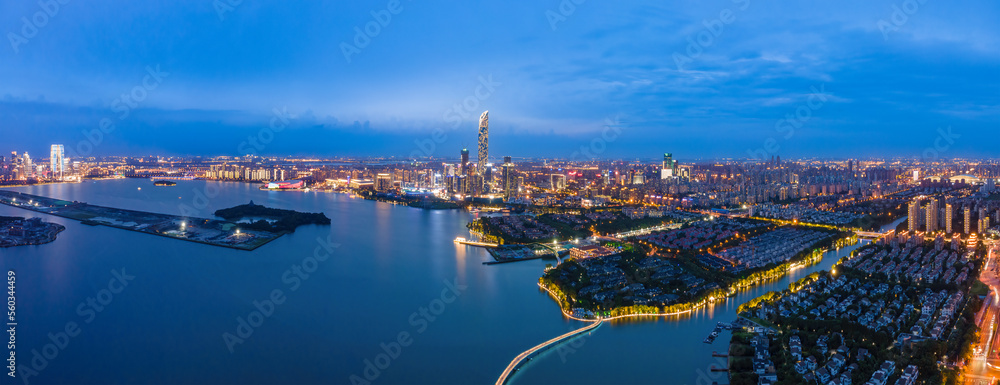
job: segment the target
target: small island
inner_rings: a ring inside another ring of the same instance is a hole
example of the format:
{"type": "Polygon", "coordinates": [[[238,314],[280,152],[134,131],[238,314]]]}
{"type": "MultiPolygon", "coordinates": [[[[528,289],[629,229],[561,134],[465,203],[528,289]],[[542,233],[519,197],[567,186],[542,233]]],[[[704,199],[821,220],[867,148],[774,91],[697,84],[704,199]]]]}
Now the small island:
{"type": "Polygon", "coordinates": [[[169,181],[165,180],[157,180],[155,181],[154,182],[154,186],[176,186],[176,182],[169,181]]]}
{"type": "Polygon", "coordinates": [[[49,243],[54,241],[59,233],[66,229],[64,226],[54,223],[44,222],[39,218],[7,217],[0,217],[0,247],[9,247],[31,245],[39,245],[49,243]]]}
{"type": "Polygon", "coordinates": [[[241,205],[230,208],[215,211],[214,215],[223,218],[228,221],[236,222],[247,221],[242,227],[250,229],[278,233],[292,233],[297,227],[310,224],[328,225],[332,222],[324,213],[306,213],[266,207],[251,201],[247,204],[241,205]]]}

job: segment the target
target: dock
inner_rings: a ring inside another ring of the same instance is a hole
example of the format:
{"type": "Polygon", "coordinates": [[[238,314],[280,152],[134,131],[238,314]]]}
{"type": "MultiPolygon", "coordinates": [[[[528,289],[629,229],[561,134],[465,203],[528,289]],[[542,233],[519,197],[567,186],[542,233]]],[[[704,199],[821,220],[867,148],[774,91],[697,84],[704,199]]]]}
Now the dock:
{"type": "Polygon", "coordinates": [[[497,244],[481,242],[467,240],[466,238],[462,237],[457,237],[454,241],[454,243],[479,247],[490,248],[496,248],[500,246],[497,244]]]}
{"type": "Polygon", "coordinates": [[[543,256],[537,256],[539,257],[525,258],[510,259],[502,260],[490,261],[486,261],[481,264],[485,265],[492,265],[508,263],[523,261],[532,260],[542,259],[545,257],[543,256]]]}
{"type": "Polygon", "coordinates": [[[729,323],[718,322],[716,326],[711,333],[707,336],[703,342],[707,344],[712,344],[719,334],[723,329],[727,330],[731,330],[732,325],[729,323]]]}

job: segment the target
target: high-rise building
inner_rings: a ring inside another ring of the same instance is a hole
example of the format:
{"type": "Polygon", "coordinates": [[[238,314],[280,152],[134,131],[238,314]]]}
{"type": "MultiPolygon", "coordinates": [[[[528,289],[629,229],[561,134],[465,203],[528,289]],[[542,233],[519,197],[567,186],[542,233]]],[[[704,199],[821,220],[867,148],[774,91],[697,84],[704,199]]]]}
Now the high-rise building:
{"type": "Polygon", "coordinates": [[[945,205],[945,230],[947,234],[953,233],[953,220],[954,210],[953,205],[949,203],[945,205]]]}
{"type": "Polygon", "coordinates": [[[482,113],[479,121],[478,140],[478,149],[477,170],[480,175],[484,175],[488,159],[488,145],[489,137],[488,122],[488,110],[482,113]]]}
{"type": "Polygon", "coordinates": [[[64,148],[62,144],[52,144],[50,152],[50,167],[51,177],[54,179],[61,180],[65,171],[64,166],[65,161],[64,156],[64,148]]]}
{"type": "Polygon", "coordinates": [[[926,217],[925,221],[926,227],[926,231],[931,234],[937,230],[938,220],[938,200],[931,198],[925,209],[926,213],[926,217]]]}
{"type": "Polygon", "coordinates": [[[972,226],[971,206],[964,206],[964,234],[971,234],[972,226]]]}
{"type": "Polygon", "coordinates": [[[920,200],[914,200],[909,203],[908,210],[908,231],[912,233],[919,229],[920,217],[920,200]]]}
{"type": "Polygon", "coordinates": [[[26,151],[22,156],[22,173],[25,178],[30,178],[34,177],[34,166],[28,153],[26,151]]]}
{"type": "Polygon", "coordinates": [[[979,219],[978,233],[983,234],[985,234],[988,229],[989,229],[990,225],[990,219],[988,216],[984,216],[979,219]]]}
{"type": "Polygon", "coordinates": [[[462,175],[469,175],[469,149],[462,149],[461,154],[461,158],[460,171],[462,175]]]}
{"type": "Polygon", "coordinates": [[[672,159],[672,153],[665,153],[664,156],[661,171],[661,179],[666,179],[677,176],[677,165],[676,161],[672,159]]]}
{"type": "Polygon", "coordinates": [[[501,167],[501,187],[504,200],[509,200],[517,196],[518,189],[517,182],[517,178],[515,174],[514,165],[511,160],[511,156],[505,156],[503,165],[501,167]]]}

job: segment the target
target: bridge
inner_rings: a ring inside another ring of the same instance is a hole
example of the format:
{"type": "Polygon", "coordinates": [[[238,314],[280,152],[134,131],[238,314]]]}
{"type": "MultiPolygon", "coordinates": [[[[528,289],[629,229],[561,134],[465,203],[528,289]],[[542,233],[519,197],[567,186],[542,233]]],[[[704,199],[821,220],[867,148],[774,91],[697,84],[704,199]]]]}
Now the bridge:
{"type": "Polygon", "coordinates": [[[886,233],[873,232],[857,231],[856,232],[856,233],[859,237],[864,238],[877,239],[883,237],[886,233]]]}
{"type": "Polygon", "coordinates": [[[549,340],[526,351],[517,356],[508,366],[497,380],[495,385],[505,385],[519,368],[528,361],[551,347],[576,336],[595,329],[603,324],[603,320],[599,319],[598,321],[579,329],[572,331],[549,340]]]}

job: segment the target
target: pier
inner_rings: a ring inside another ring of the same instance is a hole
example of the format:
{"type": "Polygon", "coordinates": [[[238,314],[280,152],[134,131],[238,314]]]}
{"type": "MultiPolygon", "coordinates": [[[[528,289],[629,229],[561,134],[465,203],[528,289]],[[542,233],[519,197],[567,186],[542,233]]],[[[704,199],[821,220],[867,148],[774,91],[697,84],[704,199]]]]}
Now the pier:
{"type": "Polygon", "coordinates": [[[480,247],[489,248],[495,248],[500,246],[497,244],[481,242],[474,241],[470,241],[463,237],[457,237],[454,241],[455,243],[460,244],[480,247]]]}

